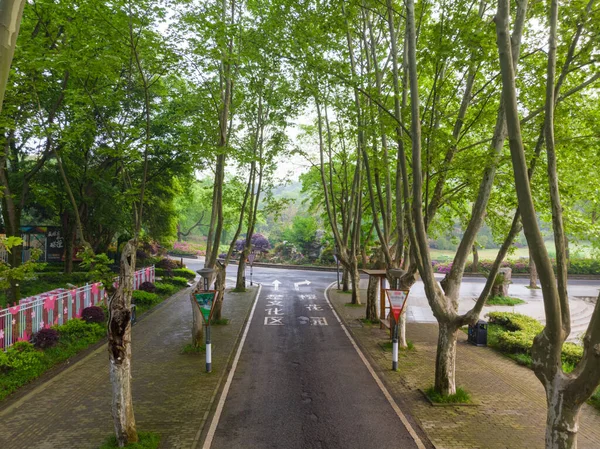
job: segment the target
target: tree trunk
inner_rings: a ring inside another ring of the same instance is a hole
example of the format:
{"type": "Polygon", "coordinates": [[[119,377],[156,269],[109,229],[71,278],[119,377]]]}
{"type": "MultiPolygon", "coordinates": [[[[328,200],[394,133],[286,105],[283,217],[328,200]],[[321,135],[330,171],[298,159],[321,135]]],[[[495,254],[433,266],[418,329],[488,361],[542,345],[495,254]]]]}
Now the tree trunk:
{"type": "Polygon", "coordinates": [[[478,247],[474,244],[472,248],[473,260],[471,270],[474,274],[479,272],[479,256],[477,248],[478,247]]]}
{"type": "Polygon", "coordinates": [[[379,318],[377,312],[378,286],[379,284],[378,279],[373,276],[369,276],[367,296],[366,319],[372,322],[379,321],[379,318]]]}
{"type": "Polygon", "coordinates": [[[445,396],[451,395],[456,393],[455,375],[456,346],[458,329],[453,323],[447,322],[439,322],[439,329],[435,373],[435,391],[445,396]]]}
{"type": "Polygon", "coordinates": [[[108,332],[109,370],[112,389],[112,412],[116,436],[119,447],[138,441],[133,409],[131,385],[131,300],[133,289],[133,275],[135,268],[136,246],[135,240],[131,240],[126,244],[121,257],[119,286],[109,302],[108,332]]]}
{"type": "Polygon", "coordinates": [[[216,268],[215,284],[215,288],[217,291],[217,295],[215,301],[212,317],[213,320],[222,320],[222,307],[224,296],[225,287],[226,279],[226,267],[219,263],[218,262],[216,268]]]}
{"type": "Polygon", "coordinates": [[[246,261],[247,255],[245,250],[239,255],[239,263],[237,273],[236,283],[236,287],[235,287],[237,291],[245,291],[246,283],[245,284],[246,261]]]}
{"type": "Polygon", "coordinates": [[[344,266],[342,269],[342,291],[344,292],[348,292],[350,288],[349,287],[350,281],[349,270],[347,270],[344,266]]]}
{"type": "Polygon", "coordinates": [[[361,304],[360,297],[360,273],[358,267],[358,262],[356,257],[354,256],[351,261],[351,271],[350,275],[352,284],[352,298],[351,303],[357,305],[361,304]]]}
{"type": "MultiPolygon", "coordinates": [[[[563,389],[556,385],[549,386],[546,393],[548,406],[547,413],[546,434],[545,438],[546,442],[546,449],[577,449],[577,438],[579,414],[581,409],[582,403],[578,405],[574,405],[563,389]]],[[[556,382],[560,384],[563,382],[556,382]]]]}
{"type": "Polygon", "coordinates": [[[407,348],[408,346],[406,338],[406,307],[405,307],[402,312],[400,316],[399,323],[399,346],[402,348],[407,348]]]}
{"type": "Polygon", "coordinates": [[[362,268],[368,268],[368,258],[367,256],[365,247],[363,246],[361,249],[362,268]]]}
{"type": "Polygon", "coordinates": [[[530,282],[529,287],[531,289],[536,289],[538,288],[537,281],[538,280],[537,269],[530,250],[529,263],[529,278],[530,282]]]}

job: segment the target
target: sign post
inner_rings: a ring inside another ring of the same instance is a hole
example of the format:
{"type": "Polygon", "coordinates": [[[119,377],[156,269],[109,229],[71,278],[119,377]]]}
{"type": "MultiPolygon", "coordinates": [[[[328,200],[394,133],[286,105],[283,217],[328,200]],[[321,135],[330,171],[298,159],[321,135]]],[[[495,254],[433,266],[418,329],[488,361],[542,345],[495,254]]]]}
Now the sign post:
{"type": "Polygon", "coordinates": [[[398,367],[398,342],[399,322],[400,316],[405,306],[409,294],[409,290],[389,290],[385,290],[394,320],[393,341],[393,347],[392,370],[397,371],[398,367]]]}
{"type": "Polygon", "coordinates": [[[210,373],[212,369],[211,337],[211,325],[210,325],[217,292],[216,290],[214,291],[201,291],[194,294],[196,301],[196,303],[199,308],[205,324],[206,330],[206,372],[210,373]]]}
{"type": "Polygon", "coordinates": [[[256,255],[255,254],[253,250],[250,255],[249,253],[248,260],[250,264],[250,272],[251,270],[250,277],[250,282],[252,287],[253,285],[253,263],[255,259],[256,255]]]}

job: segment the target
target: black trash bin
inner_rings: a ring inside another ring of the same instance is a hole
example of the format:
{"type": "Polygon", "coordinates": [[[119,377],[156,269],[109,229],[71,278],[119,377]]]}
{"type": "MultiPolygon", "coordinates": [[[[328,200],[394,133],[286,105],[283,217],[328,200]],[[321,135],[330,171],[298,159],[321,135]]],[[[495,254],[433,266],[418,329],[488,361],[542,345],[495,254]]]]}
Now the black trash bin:
{"type": "Polygon", "coordinates": [[[468,341],[473,344],[477,346],[487,346],[487,334],[488,322],[480,320],[474,325],[469,325],[468,330],[468,341]]]}

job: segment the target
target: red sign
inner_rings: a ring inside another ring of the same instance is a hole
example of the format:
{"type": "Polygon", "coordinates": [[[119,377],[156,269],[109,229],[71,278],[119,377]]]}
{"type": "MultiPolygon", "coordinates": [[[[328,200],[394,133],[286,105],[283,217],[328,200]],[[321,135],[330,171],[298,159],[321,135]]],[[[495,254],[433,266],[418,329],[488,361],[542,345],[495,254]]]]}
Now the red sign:
{"type": "Polygon", "coordinates": [[[401,314],[404,308],[409,294],[409,290],[386,290],[386,293],[392,313],[396,322],[398,322],[401,314]]]}

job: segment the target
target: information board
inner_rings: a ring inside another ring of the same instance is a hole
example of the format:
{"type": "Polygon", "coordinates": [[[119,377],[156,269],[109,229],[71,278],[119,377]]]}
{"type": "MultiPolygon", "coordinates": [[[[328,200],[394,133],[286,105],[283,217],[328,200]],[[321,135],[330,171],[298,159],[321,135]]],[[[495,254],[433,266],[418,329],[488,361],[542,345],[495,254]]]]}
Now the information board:
{"type": "Polygon", "coordinates": [[[215,298],[216,298],[217,291],[203,291],[194,294],[195,298],[205,322],[208,324],[211,316],[215,298]]]}
{"type": "Polygon", "coordinates": [[[401,314],[404,308],[409,294],[409,290],[386,290],[386,294],[394,317],[397,323],[401,314]]]}

